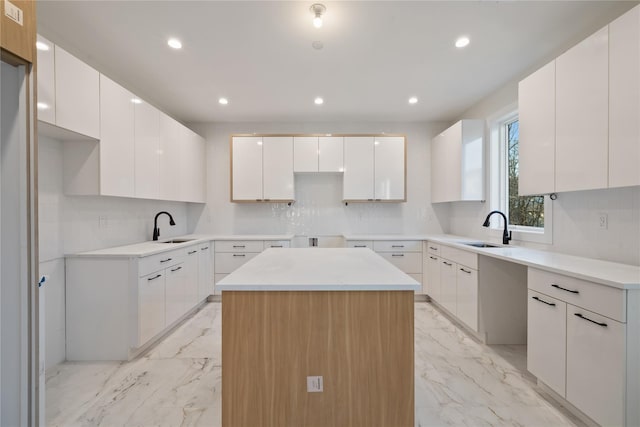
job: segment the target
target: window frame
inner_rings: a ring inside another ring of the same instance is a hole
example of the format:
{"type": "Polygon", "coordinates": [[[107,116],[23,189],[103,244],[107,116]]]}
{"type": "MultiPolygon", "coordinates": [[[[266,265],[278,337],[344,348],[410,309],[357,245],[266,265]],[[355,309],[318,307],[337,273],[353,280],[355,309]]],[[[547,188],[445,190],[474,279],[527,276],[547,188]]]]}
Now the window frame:
{"type": "MultiPolygon", "coordinates": [[[[490,163],[489,173],[490,191],[489,204],[491,210],[500,210],[508,216],[508,152],[506,129],[506,124],[519,119],[518,106],[514,103],[504,108],[492,116],[488,120],[490,136],[490,163]]],[[[552,202],[549,195],[544,195],[544,228],[509,224],[508,228],[512,233],[513,241],[547,244],[552,244],[553,222],[552,202]]],[[[501,238],[504,227],[503,220],[492,217],[490,231],[492,237],[501,238]]]]}

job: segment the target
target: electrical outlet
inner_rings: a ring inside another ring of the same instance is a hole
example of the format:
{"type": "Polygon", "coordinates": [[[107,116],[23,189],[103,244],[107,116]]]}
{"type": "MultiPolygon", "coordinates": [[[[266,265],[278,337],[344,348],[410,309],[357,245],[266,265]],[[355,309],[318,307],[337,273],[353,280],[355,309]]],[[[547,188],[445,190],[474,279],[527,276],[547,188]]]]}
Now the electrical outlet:
{"type": "Polygon", "coordinates": [[[307,391],[310,392],[323,392],[323,377],[321,376],[307,376],[307,391]]]}
{"type": "Polygon", "coordinates": [[[602,229],[607,229],[608,227],[608,215],[605,213],[600,213],[598,214],[599,222],[599,228],[602,229]]]}

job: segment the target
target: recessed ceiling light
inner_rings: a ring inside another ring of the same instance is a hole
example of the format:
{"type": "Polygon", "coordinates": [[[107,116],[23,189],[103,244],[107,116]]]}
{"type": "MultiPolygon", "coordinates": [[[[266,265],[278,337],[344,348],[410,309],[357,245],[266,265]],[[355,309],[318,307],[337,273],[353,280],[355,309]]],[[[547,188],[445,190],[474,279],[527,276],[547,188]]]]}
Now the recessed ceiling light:
{"type": "Polygon", "coordinates": [[[219,103],[219,104],[223,105],[227,105],[229,102],[227,98],[221,97],[221,99],[220,97],[218,101],[219,103]]]}
{"type": "Polygon", "coordinates": [[[458,48],[462,48],[468,45],[470,42],[469,38],[465,36],[461,36],[463,37],[460,37],[456,40],[455,45],[458,48]]]}
{"type": "Polygon", "coordinates": [[[138,98],[135,98],[135,97],[131,99],[131,102],[135,104],[141,104],[142,102],[142,100],[138,98]]]}
{"type": "Polygon", "coordinates": [[[45,43],[37,40],[36,45],[37,50],[46,51],[47,51],[51,48],[45,43]]]}
{"type": "Polygon", "coordinates": [[[38,102],[37,105],[37,109],[40,110],[46,110],[50,108],[49,105],[43,102],[38,102]]]}
{"type": "Polygon", "coordinates": [[[167,43],[168,45],[169,46],[174,49],[180,49],[182,48],[182,44],[179,39],[174,38],[170,38],[167,43]]]}
{"type": "Polygon", "coordinates": [[[414,96],[414,97],[409,98],[408,102],[410,103],[408,104],[416,104],[418,101],[417,97],[414,96]]]}
{"type": "Polygon", "coordinates": [[[314,99],[314,103],[317,105],[322,105],[324,101],[323,98],[319,97],[317,97],[314,99]]]}

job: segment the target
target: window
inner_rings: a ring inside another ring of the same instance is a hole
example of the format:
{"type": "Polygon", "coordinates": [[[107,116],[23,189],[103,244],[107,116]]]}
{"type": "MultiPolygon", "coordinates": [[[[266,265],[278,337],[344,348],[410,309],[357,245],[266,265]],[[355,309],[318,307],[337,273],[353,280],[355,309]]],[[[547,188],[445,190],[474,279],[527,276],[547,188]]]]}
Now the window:
{"type": "MultiPolygon", "coordinates": [[[[551,202],[548,196],[518,196],[519,149],[519,119],[514,107],[512,107],[490,121],[491,133],[491,169],[490,173],[491,181],[491,209],[496,209],[505,213],[509,221],[509,228],[513,233],[513,240],[526,241],[551,244],[551,202]]],[[[496,217],[491,223],[492,227],[501,232],[503,225],[501,220],[496,217]]]]}

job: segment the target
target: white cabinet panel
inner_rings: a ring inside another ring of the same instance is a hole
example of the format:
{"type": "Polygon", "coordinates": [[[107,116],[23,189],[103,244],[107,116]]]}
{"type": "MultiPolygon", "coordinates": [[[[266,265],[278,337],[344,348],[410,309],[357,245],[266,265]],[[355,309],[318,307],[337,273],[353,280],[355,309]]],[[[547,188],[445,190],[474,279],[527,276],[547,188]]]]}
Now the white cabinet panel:
{"type": "Polygon", "coordinates": [[[139,278],[138,287],[138,346],[142,345],[159,333],[165,328],[165,284],[164,269],[139,278]]]}
{"type": "Polygon", "coordinates": [[[294,194],[293,155],[293,137],[263,137],[263,143],[262,147],[263,151],[263,199],[268,200],[294,200],[294,194]]]}
{"type": "Polygon", "coordinates": [[[201,301],[199,297],[199,285],[198,281],[199,277],[199,267],[198,263],[199,259],[199,246],[193,246],[186,249],[187,254],[183,266],[185,271],[184,298],[184,304],[181,314],[190,310],[194,307],[201,301]]]}
{"type": "Polygon", "coordinates": [[[375,137],[374,146],[375,154],[374,177],[375,175],[374,184],[375,189],[374,198],[377,200],[405,200],[405,141],[404,137],[375,137]]]}
{"type": "Polygon", "coordinates": [[[37,119],[54,125],[56,124],[55,107],[55,45],[41,36],[37,34],[37,42],[47,46],[48,50],[37,49],[37,91],[38,98],[37,119]]]}
{"type": "Polygon", "coordinates": [[[258,255],[258,253],[222,253],[218,252],[215,257],[215,268],[216,274],[226,274],[231,273],[254,257],[258,255]]]}
{"type": "Polygon", "coordinates": [[[209,295],[213,295],[213,290],[214,280],[212,268],[212,254],[213,252],[211,246],[212,242],[208,242],[198,247],[199,251],[198,270],[198,300],[201,301],[208,297],[209,295]]]}
{"type": "Polygon", "coordinates": [[[407,241],[403,240],[396,240],[392,241],[388,240],[373,241],[373,249],[377,252],[395,252],[399,251],[406,252],[422,252],[422,242],[417,240],[411,240],[407,241]]]}
{"type": "Polygon", "coordinates": [[[133,94],[103,75],[100,75],[100,194],[105,195],[129,197],[133,197],[135,193],[134,183],[135,177],[134,114],[133,94]]]}
{"type": "Polygon", "coordinates": [[[374,150],[373,137],[344,137],[344,163],[343,196],[344,200],[374,200],[374,150]]]}
{"type": "Polygon", "coordinates": [[[607,187],[608,175],[608,42],[608,28],[605,27],[558,57],[556,64],[556,191],[569,191],[607,187]]]}
{"type": "Polygon", "coordinates": [[[430,254],[426,254],[423,274],[425,277],[423,289],[425,293],[431,297],[434,301],[439,302],[441,301],[441,280],[440,269],[441,259],[437,256],[430,254]]]}
{"type": "Polygon", "coordinates": [[[274,241],[264,241],[264,249],[275,248],[289,248],[290,246],[290,241],[288,240],[278,240],[274,241]]]}
{"type": "Polygon", "coordinates": [[[529,290],[528,294],[527,329],[527,369],[540,380],[561,396],[565,397],[566,357],[566,318],[567,306],[565,302],[550,297],[546,295],[529,290]]]}
{"type": "Polygon", "coordinates": [[[607,426],[620,426],[624,424],[625,407],[624,403],[625,377],[625,325],[583,309],[567,305],[567,364],[566,397],[568,401],[575,405],[599,424],[607,426]]]}
{"type": "Polygon", "coordinates": [[[165,270],[166,277],[165,288],[165,318],[166,326],[170,326],[172,324],[184,314],[185,300],[186,295],[185,291],[186,273],[182,263],[165,270]]]}
{"type": "Polygon", "coordinates": [[[462,265],[457,265],[456,278],[456,316],[474,331],[478,332],[478,271],[462,265]]]}
{"type": "Polygon", "coordinates": [[[99,73],[94,69],[73,56],[58,46],[55,46],[55,88],[56,110],[56,122],[57,126],[85,135],[95,138],[100,138],[100,114],[99,73]]]}
{"type": "Polygon", "coordinates": [[[346,242],[346,247],[351,248],[367,248],[373,250],[374,250],[374,242],[372,241],[355,240],[351,240],[346,242]]]}
{"type": "Polygon", "coordinates": [[[555,60],[554,60],[520,82],[518,92],[520,137],[519,144],[519,170],[518,191],[519,195],[535,195],[551,193],[555,191],[555,141],[556,137],[555,78],[555,60]]]}
{"type": "Polygon", "coordinates": [[[611,23],[609,27],[609,187],[640,185],[640,29],[640,6],[636,6],[630,11],[611,23]]]}
{"type": "Polygon", "coordinates": [[[259,200],[263,199],[262,177],[263,175],[263,152],[262,148],[263,144],[262,137],[234,137],[232,141],[232,200],[259,200]]]}
{"type": "Polygon", "coordinates": [[[180,200],[180,194],[181,188],[180,183],[181,169],[180,171],[181,161],[180,162],[181,154],[179,143],[181,136],[181,125],[176,121],[164,113],[160,113],[160,140],[159,163],[159,190],[161,199],[170,200],[180,200]]]}
{"type": "Polygon", "coordinates": [[[159,198],[159,160],[160,138],[160,113],[158,109],[144,101],[134,105],[135,129],[135,196],[139,198],[159,198]]]}
{"type": "Polygon", "coordinates": [[[380,257],[381,256],[405,273],[420,274],[422,273],[422,256],[421,252],[379,252],[380,257]]]}
{"type": "Polygon", "coordinates": [[[440,298],[439,303],[452,314],[456,315],[456,274],[456,263],[442,259],[440,265],[440,276],[441,280],[440,284],[440,298]]]}
{"type": "Polygon", "coordinates": [[[343,137],[325,136],[326,137],[319,137],[318,145],[319,159],[319,166],[318,168],[319,172],[344,172],[344,163],[343,159],[344,155],[344,151],[343,137]]]}
{"type": "Polygon", "coordinates": [[[217,241],[215,245],[215,252],[235,252],[239,253],[244,252],[261,252],[263,249],[263,241],[249,240],[245,240],[241,241],[217,241]]]}
{"type": "Polygon", "coordinates": [[[294,137],[294,172],[318,172],[319,158],[318,137],[294,137]]]}
{"type": "Polygon", "coordinates": [[[188,128],[181,126],[181,137],[179,141],[181,153],[181,160],[180,191],[180,196],[179,200],[193,202],[204,202],[205,166],[205,159],[204,140],[188,128]]]}

